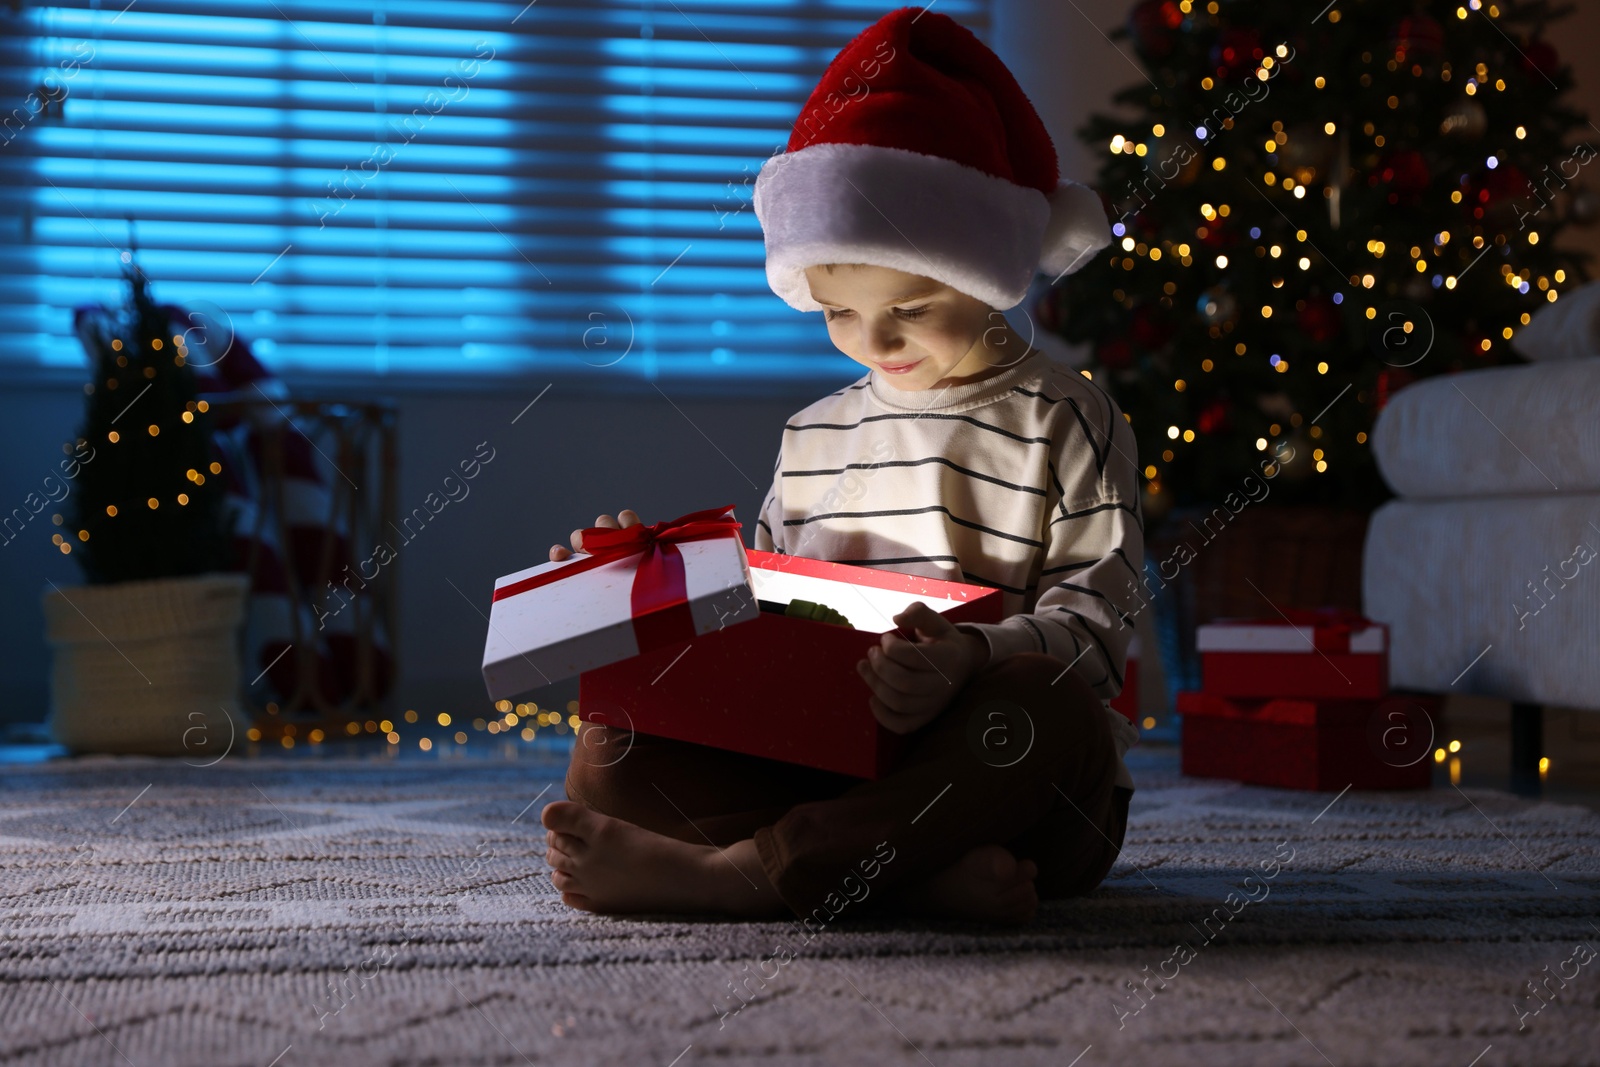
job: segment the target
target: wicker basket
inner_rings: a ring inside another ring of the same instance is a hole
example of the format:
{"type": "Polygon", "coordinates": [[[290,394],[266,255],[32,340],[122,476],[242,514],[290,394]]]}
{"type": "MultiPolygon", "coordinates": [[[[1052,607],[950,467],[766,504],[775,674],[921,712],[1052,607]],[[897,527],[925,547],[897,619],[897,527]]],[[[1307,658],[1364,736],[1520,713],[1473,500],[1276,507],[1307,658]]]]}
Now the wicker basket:
{"type": "Polygon", "coordinates": [[[47,639],[54,652],[50,728],[55,739],[71,751],[184,755],[210,762],[233,748],[235,724],[245,723],[240,707],[238,634],[249,580],[241,574],[214,574],[51,589],[43,595],[47,639]]]}

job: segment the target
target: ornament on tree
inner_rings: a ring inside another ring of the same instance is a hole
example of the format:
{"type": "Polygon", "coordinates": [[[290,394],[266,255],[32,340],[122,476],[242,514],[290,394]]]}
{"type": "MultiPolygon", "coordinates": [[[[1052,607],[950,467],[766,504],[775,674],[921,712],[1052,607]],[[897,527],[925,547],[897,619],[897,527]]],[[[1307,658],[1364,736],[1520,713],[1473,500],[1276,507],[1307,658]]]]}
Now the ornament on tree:
{"type": "Polygon", "coordinates": [[[1474,216],[1497,228],[1510,228],[1518,222],[1518,201],[1528,193],[1529,184],[1523,172],[1515,164],[1503,162],[1483,176],[1476,187],[1474,216]]]}
{"type": "Polygon", "coordinates": [[[1213,401],[1202,408],[1196,417],[1196,428],[1202,435],[1225,434],[1232,430],[1232,401],[1225,397],[1213,401]]]}
{"type": "Polygon", "coordinates": [[[1413,303],[1420,305],[1430,300],[1433,294],[1433,286],[1428,276],[1424,274],[1411,274],[1400,289],[1407,299],[1413,303]]]}
{"type": "Polygon", "coordinates": [[[1129,15],[1128,32],[1141,52],[1152,59],[1164,59],[1171,55],[1177,41],[1177,31],[1183,23],[1184,16],[1175,0],[1145,0],[1133,8],[1129,15]]]}
{"type": "Polygon", "coordinates": [[[1146,304],[1134,309],[1130,325],[1130,336],[1134,344],[1145,351],[1154,353],[1164,348],[1175,332],[1176,324],[1158,309],[1146,304]]]}
{"type": "Polygon", "coordinates": [[[1429,64],[1441,57],[1444,43],[1444,30],[1440,23],[1424,13],[1402,18],[1390,35],[1389,43],[1397,61],[1429,64]]]}
{"type": "Polygon", "coordinates": [[[1386,368],[1378,372],[1375,380],[1374,395],[1375,410],[1380,411],[1387,405],[1393,394],[1416,380],[1416,375],[1408,370],[1400,368],[1386,368]]]}
{"type": "Polygon", "coordinates": [[[1319,176],[1330,175],[1338,147],[1336,138],[1327,134],[1322,125],[1314,123],[1301,123],[1294,126],[1281,135],[1282,139],[1277,155],[1281,167],[1300,184],[1309,185],[1319,176]]]}
{"type": "Polygon", "coordinates": [[[1540,38],[1530,42],[1521,49],[1521,63],[1524,70],[1554,82],[1561,69],[1561,62],[1555,48],[1540,38]]]}
{"type": "Polygon", "coordinates": [[[1343,324],[1342,316],[1338,308],[1328,296],[1320,294],[1308,298],[1297,314],[1297,326],[1304,335],[1314,342],[1322,343],[1332,340],[1342,332],[1343,324]]]}
{"type": "Polygon", "coordinates": [[[1488,127],[1487,115],[1482,105],[1474,99],[1465,99],[1452,104],[1445,113],[1440,125],[1441,133],[1467,140],[1476,140],[1482,137],[1488,127]]]}
{"type": "Polygon", "coordinates": [[[1378,179],[1389,187],[1388,203],[1399,206],[1414,206],[1420,201],[1431,180],[1431,173],[1421,153],[1413,149],[1403,148],[1389,153],[1377,175],[1378,179]]]}
{"type": "Polygon", "coordinates": [[[1125,369],[1133,363],[1133,352],[1130,344],[1124,337],[1115,337],[1104,342],[1096,350],[1096,359],[1104,367],[1113,371],[1125,369]]]}
{"type": "Polygon", "coordinates": [[[1258,63],[1265,55],[1259,32],[1253,28],[1230,28],[1222,31],[1210,53],[1210,60],[1218,75],[1230,79],[1255,69],[1258,63]]]}
{"type": "Polygon", "coordinates": [[[1480,187],[1489,195],[1480,199],[1487,203],[1491,203],[1526,194],[1528,183],[1523,173],[1515,164],[1507,162],[1496,166],[1483,176],[1480,187]]]}
{"type": "Polygon", "coordinates": [[[1154,203],[1140,208],[1132,220],[1132,227],[1136,231],[1136,238],[1144,240],[1148,243],[1162,233],[1167,223],[1166,214],[1160,210],[1160,205],[1154,203]]]}
{"type": "Polygon", "coordinates": [[[1278,422],[1285,422],[1289,420],[1294,410],[1294,405],[1288,394],[1280,391],[1269,393],[1264,393],[1257,397],[1257,408],[1266,418],[1278,422]]]}
{"type": "Polygon", "coordinates": [[[1272,447],[1272,455],[1277,458],[1281,476],[1290,482],[1301,482],[1313,475],[1315,462],[1312,455],[1313,447],[1305,433],[1299,429],[1293,429],[1285,439],[1272,447]]]}
{"type": "Polygon", "coordinates": [[[1221,326],[1233,321],[1239,308],[1237,299],[1228,288],[1226,282],[1212,287],[1204,292],[1197,302],[1197,310],[1201,317],[1208,325],[1221,326]]]}
{"type": "Polygon", "coordinates": [[[1202,153],[1194,150],[1186,143],[1181,142],[1174,146],[1160,138],[1152,137],[1145,142],[1146,158],[1150,160],[1161,160],[1151,168],[1156,169],[1169,186],[1183,188],[1193,184],[1202,171],[1202,153]],[[1176,169],[1168,178],[1167,173],[1176,169]]]}
{"type": "Polygon", "coordinates": [[[1331,180],[1328,186],[1327,208],[1330,229],[1336,230],[1340,228],[1342,216],[1342,202],[1346,185],[1352,174],[1350,162],[1350,135],[1347,123],[1341,122],[1338,127],[1336,155],[1332,167],[1331,180]]]}
{"type": "Polygon", "coordinates": [[[1215,220],[1200,228],[1203,232],[1200,236],[1200,241],[1206,248],[1219,251],[1233,247],[1237,243],[1238,237],[1232,228],[1226,225],[1219,220],[1215,220]]]}

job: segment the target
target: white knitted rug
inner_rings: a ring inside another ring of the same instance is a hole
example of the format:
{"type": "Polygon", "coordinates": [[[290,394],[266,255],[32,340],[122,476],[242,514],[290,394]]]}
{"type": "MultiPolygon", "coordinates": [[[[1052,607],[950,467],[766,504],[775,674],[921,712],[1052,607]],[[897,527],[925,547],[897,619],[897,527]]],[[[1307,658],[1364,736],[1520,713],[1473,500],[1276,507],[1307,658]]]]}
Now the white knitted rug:
{"type": "Polygon", "coordinates": [[[1126,852],[1107,883],[1090,898],[1044,905],[1035,925],[1015,932],[930,923],[847,923],[848,912],[813,936],[789,925],[604,919],[565,910],[546,877],[538,806],[561,793],[551,769],[514,763],[226,762],[209,769],[141,758],[6,768],[0,788],[0,1064],[244,1067],[391,1064],[888,1064],[1433,1065],[1574,1064],[1600,1061],[1600,817],[1585,810],[1451,788],[1418,794],[1300,794],[1184,779],[1158,765],[1140,766],[1126,852]]]}

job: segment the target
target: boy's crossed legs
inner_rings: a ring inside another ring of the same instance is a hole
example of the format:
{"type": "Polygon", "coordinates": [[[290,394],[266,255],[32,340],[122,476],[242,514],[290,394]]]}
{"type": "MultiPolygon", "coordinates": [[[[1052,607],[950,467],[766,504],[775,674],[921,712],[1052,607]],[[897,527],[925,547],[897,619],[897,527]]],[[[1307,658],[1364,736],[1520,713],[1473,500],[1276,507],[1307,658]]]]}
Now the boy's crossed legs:
{"type": "Polygon", "coordinates": [[[896,769],[880,780],[869,781],[592,724],[583,725],[566,779],[570,799],[545,808],[553,879],[567,904],[599,912],[708,912],[752,917],[803,916],[899,909],[904,912],[1006,921],[1031,919],[1037,899],[1088,893],[1105,877],[1121,846],[1130,791],[1114,786],[1115,752],[1100,701],[1059,659],[1031,652],[991,663],[975,674],[938,717],[913,735],[896,769]]]}

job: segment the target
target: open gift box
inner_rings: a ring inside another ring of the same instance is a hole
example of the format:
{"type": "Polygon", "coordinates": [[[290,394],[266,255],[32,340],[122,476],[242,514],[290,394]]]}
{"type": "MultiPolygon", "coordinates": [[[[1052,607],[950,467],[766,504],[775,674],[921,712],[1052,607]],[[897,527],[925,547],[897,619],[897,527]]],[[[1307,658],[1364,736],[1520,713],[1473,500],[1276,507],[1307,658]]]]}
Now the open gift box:
{"type": "Polygon", "coordinates": [[[904,738],[880,727],[869,708],[870,691],[854,665],[893,628],[893,616],[919,599],[953,622],[999,622],[1003,614],[999,589],[743,548],[728,507],[593,538],[585,531],[585,544],[620,553],[596,563],[581,555],[504,577],[497,582],[483,669],[491,699],[502,699],[577,673],[580,679],[579,716],[582,720],[866,778],[879,778],[894,762],[904,738]],[[824,604],[846,617],[850,626],[781,613],[793,599],[824,604]]]}
{"type": "Polygon", "coordinates": [[[879,725],[868,706],[870,691],[854,667],[894,624],[893,616],[920,599],[952,622],[1000,622],[1000,590],[757,550],[748,550],[751,598],[781,607],[796,599],[825,604],[847,617],[851,627],[763,610],[753,619],[580,674],[579,719],[866,778],[879,778],[891,767],[904,739],[879,725]]]}

